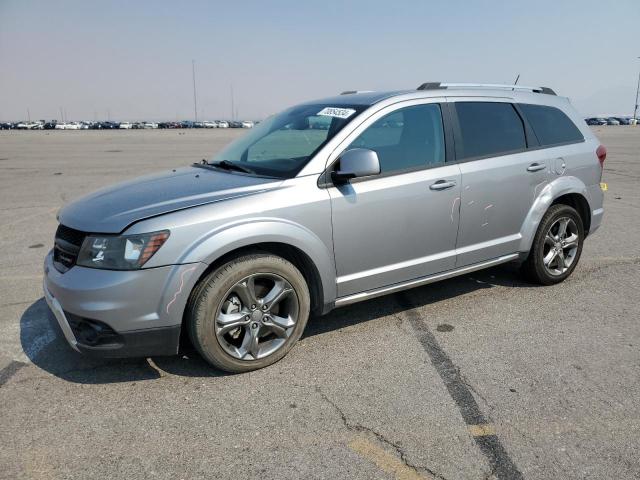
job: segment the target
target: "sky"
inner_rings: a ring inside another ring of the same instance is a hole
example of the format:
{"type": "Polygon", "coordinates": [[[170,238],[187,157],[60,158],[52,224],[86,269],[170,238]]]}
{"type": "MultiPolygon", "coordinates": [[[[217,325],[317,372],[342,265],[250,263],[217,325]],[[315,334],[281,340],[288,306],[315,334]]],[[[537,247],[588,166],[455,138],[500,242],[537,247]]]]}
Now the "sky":
{"type": "Polygon", "coordinates": [[[61,119],[61,110],[68,120],[190,120],[194,118],[192,63],[195,59],[198,118],[203,119],[231,119],[231,89],[239,119],[259,119],[299,102],[333,95],[348,89],[375,90],[414,88],[426,81],[512,83],[519,73],[521,85],[548,86],[569,99],[582,114],[632,114],[640,65],[640,0],[490,0],[284,1],[131,1],[0,0],[0,120],[61,119]]]}

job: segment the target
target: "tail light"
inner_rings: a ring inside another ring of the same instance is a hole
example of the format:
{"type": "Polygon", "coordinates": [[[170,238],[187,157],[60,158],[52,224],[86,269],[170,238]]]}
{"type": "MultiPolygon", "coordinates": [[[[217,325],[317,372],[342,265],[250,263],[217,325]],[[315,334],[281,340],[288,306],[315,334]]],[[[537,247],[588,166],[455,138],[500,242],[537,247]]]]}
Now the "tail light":
{"type": "Polygon", "coordinates": [[[596,154],[600,163],[600,164],[603,169],[603,165],[606,158],[607,152],[606,148],[602,145],[599,145],[597,149],[596,150],[596,154]]]}

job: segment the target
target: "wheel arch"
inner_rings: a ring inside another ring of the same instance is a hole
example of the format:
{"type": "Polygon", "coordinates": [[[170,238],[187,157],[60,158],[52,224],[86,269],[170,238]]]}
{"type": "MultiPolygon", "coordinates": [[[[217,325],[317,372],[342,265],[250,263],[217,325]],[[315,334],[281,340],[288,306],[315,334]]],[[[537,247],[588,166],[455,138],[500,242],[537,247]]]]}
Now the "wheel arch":
{"type": "Polygon", "coordinates": [[[568,193],[555,198],[550,206],[558,204],[561,204],[570,206],[576,210],[580,216],[584,227],[585,239],[588,234],[590,229],[591,219],[590,209],[588,201],[582,194],[573,192],[575,193],[568,193]]]}
{"type": "Polygon", "coordinates": [[[204,278],[221,266],[237,258],[254,253],[268,253],[285,259],[293,264],[302,273],[308,286],[311,299],[311,310],[315,313],[322,313],[324,304],[324,292],[323,292],[321,275],[313,261],[304,251],[292,245],[280,242],[261,242],[250,244],[236,248],[224,254],[212,261],[202,273],[196,282],[192,290],[192,293],[204,278]]]}
{"type": "Polygon", "coordinates": [[[588,191],[587,187],[581,180],[576,177],[570,176],[561,177],[543,186],[538,192],[531,208],[522,226],[521,231],[522,236],[519,251],[524,253],[529,251],[541,220],[544,215],[551,206],[557,204],[563,204],[571,206],[577,210],[583,222],[585,235],[588,234],[591,223],[591,210],[588,198],[588,191]]]}
{"type": "Polygon", "coordinates": [[[291,262],[300,270],[308,284],[314,313],[325,313],[335,300],[336,291],[335,267],[332,253],[321,239],[311,231],[298,224],[274,219],[262,219],[232,225],[218,229],[205,237],[196,241],[181,260],[181,264],[197,261],[206,263],[207,267],[197,280],[196,285],[209,273],[230,260],[251,252],[267,252],[281,257],[291,262]]]}

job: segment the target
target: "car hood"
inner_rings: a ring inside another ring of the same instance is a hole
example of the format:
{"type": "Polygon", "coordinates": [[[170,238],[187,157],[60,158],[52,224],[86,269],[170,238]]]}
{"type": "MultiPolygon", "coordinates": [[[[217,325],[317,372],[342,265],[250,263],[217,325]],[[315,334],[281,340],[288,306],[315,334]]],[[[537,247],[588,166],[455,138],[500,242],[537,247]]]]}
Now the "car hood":
{"type": "Polygon", "coordinates": [[[248,195],[277,188],[283,181],[278,179],[256,177],[197,167],[188,167],[166,172],[150,175],[114,185],[80,198],[62,208],[58,215],[59,222],[65,226],[85,232],[98,233],[120,233],[133,223],[144,219],[179,210],[248,195]]]}

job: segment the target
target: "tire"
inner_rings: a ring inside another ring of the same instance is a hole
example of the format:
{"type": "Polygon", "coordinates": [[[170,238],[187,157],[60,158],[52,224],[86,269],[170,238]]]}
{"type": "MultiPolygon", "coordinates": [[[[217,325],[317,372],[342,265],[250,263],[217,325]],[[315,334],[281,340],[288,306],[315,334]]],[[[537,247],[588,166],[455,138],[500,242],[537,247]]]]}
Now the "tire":
{"type": "Polygon", "coordinates": [[[574,208],[563,204],[557,204],[551,206],[544,215],[537,230],[529,255],[521,267],[526,278],[535,283],[546,285],[553,285],[561,282],[571,275],[577,264],[582,252],[584,237],[584,227],[581,217],[574,208]],[[566,219],[567,223],[565,232],[571,232],[571,236],[567,236],[563,241],[556,233],[566,219]],[[574,234],[578,236],[575,242],[575,251],[573,246],[567,247],[562,245],[573,245],[575,241],[567,242],[572,239],[574,234]],[[545,263],[551,258],[554,259],[549,264],[545,263]],[[558,249],[556,255],[554,256],[554,249],[558,249]],[[558,254],[562,251],[562,257],[558,254]]]}
{"type": "Polygon", "coordinates": [[[280,257],[266,253],[252,253],[233,259],[206,276],[193,290],[188,303],[186,312],[189,335],[194,346],[206,361],[219,369],[233,373],[245,372],[265,367],[278,361],[286,355],[301,336],[308,320],[310,308],[309,288],[301,272],[290,262],[280,257]]]}

